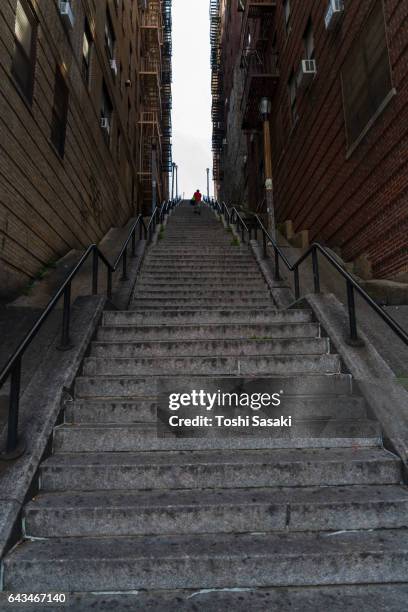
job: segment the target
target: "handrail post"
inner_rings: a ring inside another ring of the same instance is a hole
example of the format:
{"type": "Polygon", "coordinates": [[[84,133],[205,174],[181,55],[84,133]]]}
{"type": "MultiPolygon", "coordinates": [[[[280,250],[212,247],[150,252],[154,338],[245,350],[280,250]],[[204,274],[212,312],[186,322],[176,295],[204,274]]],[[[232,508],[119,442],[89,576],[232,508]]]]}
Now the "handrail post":
{"type": "Polygon", "coordinates": [[[264,259],[266,259],[268,258],[267,247],[267,243],[266,234],[264,230],[263,233],[263,253],[264,259]]]}
{"type": "Polygon", "coordinates": [[[132,232],[132,257],[136,257],[136,228],[134,228],[132,232]]]}
{"type": "Polygon", "coordinates": [[[70,322],[71,300],[71,282],[65,287],[64,292],[63,315],[62,329],[61,342],[58,348],[60,350],[69,350],[72,346],[70,339],[70,322]]]}
{"type": "Polygon", "coordinates": [[[242,243],[245,244],[245,227],[243,222],[241,220],[241,231],[242,239],[242,243]]]}
{"type": "Polygon", "coordinates": [[[20,397],[21,379],[21,365],[22,359],[20,355],[16,362],[11,373],[8,420],[6,455],[9,455],[9,458],[14,458],[20,455],[21,453],[16,454],[16,450],[18,445],[18,432],[19,410],[20,397]]]}
{"type": "Polygon", "coordinates": [[[349,318],[350,336],[347,342],[352,346],[363,346],[364,344],[362,340],[358,337],[356,316],[355,305],[355,301],[354,288],[350,280],[347,279],[346,283],[347,289],[347,301],[349,318]]]}
{"type": "Polygon", "coordinates": [[[108,299],[111,299],[112,297],[112,270],[109,265],[107,268],[107,295],[108,299]]]}
{"type": "Polygon", "coordinates": [[[275,281],[279,281],[281,280],[280,276],[279,263],[280,265],[279,258],[279,254],[277,248],[274,248],[275,260],[274,279],[275,281]]]}
{"type": "Polygon", "coordinates": [[[94,248],[93,254],[92,275],[92,294],[97,296],[98,292],[98,276],[99,258],[99,254],[97,248],[94,248]]]}
{"type": "Polygon", "coordinates": [[[300,297],[300,290],[299,273],[299,269],[297,266],[294,270],[294,279],[295,293],[295,297],[297,301],[300,297]]]}
{"type": "Polygon", "coordinates": [[[312,253],[312,265],[313,269],[314,287],[314,292],[316,293],[320,293],[320,280],[319,267],[317,250],[314,246],[312,253]]]}
{"type": "Polygon", "coordinates": [[[127,248],[125,248],[122,258],[122,272],[121,281],[125,281],[128,280],[127,271],[127,248]]]}

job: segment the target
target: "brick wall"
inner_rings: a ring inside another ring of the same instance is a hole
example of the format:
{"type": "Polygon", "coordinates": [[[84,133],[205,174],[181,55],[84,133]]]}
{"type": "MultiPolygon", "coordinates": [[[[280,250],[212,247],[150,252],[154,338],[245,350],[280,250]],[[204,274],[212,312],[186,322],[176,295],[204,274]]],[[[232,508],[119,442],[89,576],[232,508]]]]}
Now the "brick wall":
{"type": "MultiPolygon", "coordinates": [[[[328,3],[319,1],[291,2],[292,8],[290,33],[286,32],[282,2],[277,0],[274,24],[270,31],[270,52],[274,36],[279,56],[280,82],[274,97],[271,121],[275,196],[278,221],[292,219],[296,231],[308,229],[312,240],[318,240],[332,247],[340,247],[345,260],[354,260],[362,256],[369,259],[374,277],[391,277],[408,272],[408,40],[407,32],[408,3],[395,0],[384,0],[384,12],[393,85],[395,92],[364,137],[354,148],[348,149],[345,126],[341,79],[342,68],[372,8],[374,0],[346,0],[344,17],[338,29],[332,32],[325,31],[324,18],[328,3]],[[318,74],[310,87],[299,93],[297,103],[298,121],[293,125],[288,96],[288,82],[292,69],[296,71],[304,54],[303,35],[310,17],[312,21],[318,74]]],[[[258,177],[258,191],[262,187],[259,161],[254,151],[248,161],[248,174],[258,177]]],[[[262,140],[258,135],[253,138],[258,154],[262,152],[262,140]]],[[[256,204],[252,189],[252,206],[256,204]]]]}
{"type": "Polygon", "coordinates": [[[76,0],[72,3],[75,19],[74,28],[68,29],[63,25],[56,0],[33,1],[29,3],[38,21],[38,27],[33,98],[32,105],[28,104],[17,88],[11,70],[14,47],[14,27],[17,0],[5,0],[0,3],[0,191],[0,296],[6,297],[21,289],[42,266],[62,256],[71,248],[82,248],[99,239],[113,226],[122,226],[138,209],[137,154],[137,123],[140,106],[140,90],[137,71],[140,52],[140,36],[138,3],[127,0],[76,0]],[[62,67],[69,90],[69,103],[64,157],[59,156],[50,139],[56,65],[62,67]],[[105,48],[104,32],[107,7],[110,13],[116,39],[115,55],[121,68],[115,78],[110,66],[105,48]],[[113,117],[110,141],[108,145],[100,127],[101,93],[104,81],[113,105],[113,117]],[[92,52],[89,86],[82,75],[81,66],[85,16],[89,22],[94,41],[92,52]],[[117,147],[118,129],[121,134],[121,145],[117,147]],[[132,86],[124,85],[129,76],[132,86]]]}

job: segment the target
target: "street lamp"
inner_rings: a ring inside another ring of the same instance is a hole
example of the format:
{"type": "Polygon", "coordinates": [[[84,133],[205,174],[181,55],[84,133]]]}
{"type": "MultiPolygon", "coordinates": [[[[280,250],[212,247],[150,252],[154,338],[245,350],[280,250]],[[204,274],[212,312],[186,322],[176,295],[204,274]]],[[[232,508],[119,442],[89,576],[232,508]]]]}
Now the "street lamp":
{"type": "Polygon", "coordinates": [[[264,149],[265,186],[265,193],[267,206],[268,224],[270,233],[273,239],[276,240],[275,217],[273,195],[273,185],[272,162],[271,149],[270,126],[269,120],[271,112],[272,106],[270,98],[266,97],[262,97],[260,101],[259,108],[263,123],[264,149]]]}
{"type": "Polygon", "coordinates": [[[206,169],[207,177],[207,197],[209,201],[209,175],[210,169],[208,168],[206,169]]]}
{"type": "Polygon", "coordinates": [[[176,163],[175,167],[176,173],[176,198],[178,198],[178,166],[176,163]]]}

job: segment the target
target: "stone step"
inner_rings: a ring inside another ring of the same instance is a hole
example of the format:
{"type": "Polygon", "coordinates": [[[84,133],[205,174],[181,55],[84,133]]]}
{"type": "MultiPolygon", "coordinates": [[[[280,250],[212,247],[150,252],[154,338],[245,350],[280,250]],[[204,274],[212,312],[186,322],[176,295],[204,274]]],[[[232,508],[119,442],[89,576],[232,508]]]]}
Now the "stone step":
{"type": "Polygon", "coordinates": [[[236,282],[226,279],[226,281],[210,279],[206,280],[200,279],[186,279],[186,282],[182,282],[178,279],[169,278],[168,280],[151,278],[144,278],[140,277],[137,283],[137,291],[144,291],[144,290],[156,292],[168,291],[169,292],[188,292],[202,290],[206,287],[210,288],[214,291],[241,291],[250,292],[258,290],[267,290],[267,284],[262,280],[250,279],[243,282],[242,281],[236,282]]]}
{"type": "MultiPolygon", "coordinates": [[[[124,423],[155,422],[157,417],[157,397],[155,398],[136,398],[134,402],[113,401],[77,401],[67,403],[65,410],[65,423],[124,423]]],[[[363,398],[355,396],[319,397],[296,396],[298,397],[287,397],[281,405],[273,410],[269,407],[267,415],[278,418],[291,416],[293,420],[316,419],[336,419],[341,415],[341,419],[363,419],[367,417],[367,411],[363,398]]]]}
{"type": "Polygon", "coordinates": [[[228,339],[192,341],[181,340],[168,342],[160,341],[132,343],[116,342],[107,343],[93,342],[91,356],[98,358],[126,358],[160,356],[180,356],[185,355],[218,357],[216,356],[271,355],[276,354],[281,355],[294,354],[303,355],[329,353],[329,338],[287,339],[275,340],[233,340],[228,339]]]}
{"type": "Polygon", "coordinates": [[[280,375],[291,374],[340,373],[340,358],[336,355],[325,354],[321,355],[306,354],[302,355],[248,355],[244,354],[240,357],[224,355],[218,357],[191,355],[163,356],[141,358],[99,358],[91,357],[85,360],[83,368],[83,376],[110,376],[153,375],[157,373],[170,376],[177,373],[224,376],[280,375]]]}
{"type": "Polygon", "coordinates": [[[399,529],[408,527],[408,488],[404,486],[388,485],[382,487],[353,485],[345,487],[325,487],[221,489],[168,490],[144,492],[139,491],[68,493],[55,493],[41,494],[25,507],[23,519],[26,538],[104,537],[111,536],[164,535],[225,533],[325,531],[372,529],[399,529]]]}
{"type": "MultiPolygon", "coordinates": [[[[349,611],[392,612],[402,612],[408,597],[408,583],[392,584],[313,587],[308,589],[292,587],[286,588],[238,588],[191,590],[155,590],[118,593],[70,593],[69,599],[64,605],[64,612],[110,612],[114,609],[118,612],[155,612],[159,611],[172,612],[195,612],[200,611],[223,612],[230,609],[239,612],[265,612],[266,610],[284,612],[313,612],[325,610],[331,612],[345,612],[345,601],[349,611]]],[[[38,608],[29,607],[25,604],[24,610],[38,612],[38,608]]]]}
{"type": "Polygon", "coordinates": [[[265,487],[273,486],[278,487],[328,486],[400,484],[402,479],[400,458],[380,448],[356,448],[351,453],[349,448],[326,449],[254,450],[189,451],[125,453],[62,453],[49,457],[40,466],[41,489],[47,491],[87,491],[98,490],[105,491],[139,489],[183,489],[265,487]]]}
{"type": "MultiPolygon", "coordinates": [[[[137,402],[109,401],[87,401],[83,402],[79,401],[74,401],[66,403],[64,423],[127,423],[156,422],[157,416],[157,398],[138,398],[137,402]]],[[[348,414],[364,416],[363,410],[359,410],[360,406],[352,404],[347,411],[348,414]]],[[[327,407],[322,411],[327,413],[327,407]]]]}
{"type": "Polygon", "coordinates": [[[201,357],[194,355],[187,356],[138,358],[88,358],[84,361],[83,370],[84,376],[110,376],[153,375],[158,373],[162,375],[185,374],[193,374],[224,376],[283,375],[335,373],[340,373],[341,366],[340,357],[332,354],[316,355],[255,355],[208,357],[201,357]]]}
{"type": "Polygon", "coordinates": [[[196,271],[211,274],[218,272],[225,272],[236,275],[243,274],[255,274],[261,277],[261,273],[255,261],[250,263],[239,264],[220,261],[213,264],[204,262],[193,264],[187,261],[186,263],[174,260],[174,262],[168,261],[166,265],[151,264],[144,269],[152,273],[159,272],[164,270],[169,273],[176,272],[192,273],[196,271]]]}
{"type": "MultiPolygon", "coordinates": [[[[180,375],[176,377],[167,378],[161,374],[153,376],[137,377],[133,376],[77,377],[75,383],[75,398],[90,398],[94,399],[125,398],[145,396],[150,397],[162,392],[164,383],[174,382],[181,389],[191,389],[192,384],[198,389],[205,389],[208,385],[209,381],[208,377],[180,375]]],[[[279,377],[268,375],[263,378],[270,380],[270,390],[282,392],[285,398],[299,395],[312,396],[318,395],[327,396],[348,395],[352,393],[352,377],[348,374],[334,374],[330,376],[317,374],[306,376],[283,376],[279,377]]],[[[252,381],[241,377],[229,376],[225,378],[231,381],[231,388],[235,388],[237,383],[241,384],[252,381]]]]}
{"type": "Polygon", "coordinates": [[[65,538],[28,542],[14,549],[3,562],[3,589],[11,592],[132,591],[143,589],[201,589],[292,586],[405,582],[408,570],[408,529],[357,531],[323,535],[313,533],[243,534],[215,534],[167,536],[144,536],[120,538],[65,538]]]}
{"type": "Polygon", "coordinates": [[[226,296],[217,298],[163,298],[150,298],[144,299],[138,296],[137,291],[135,297],[131,305],[132,309],[153,309],[161,311],[167,308],[174,310],[184,310],[189,307],[200,309],[205,308],[208,310],[220,310],[230,308],[245,311],[249,308],[264,311],[265,309],[274,305],[272,297],[266,298],[235,298],[226,296]]]}
{"type": "Polygon", "coordinates": [[[316,338],[320,336],[320,329],[318,323],[273,323],[269,325],[262,324],[233,324],[173,325],[146,325],[108,326],[100,327],[97,332],[97,340],[103,342],[127,342],[164,340],[184,340],[245,339],[255,340],[286,339],[316,338]]]}
{"type": "Polygon", "coordinates": [[[198,437],[198,428],[194,428],[188,432],[191,437],[182,437],[169,434],[159,438],[156,424],[143,423],[134,425],[128,424],[107,424],[103,425],[91,424],[74,425],[66,424],[54,427],[53,453],[90,452],[174,451],[241,449],[320,448],[373,447],[381,445],[381,430],[374,420],[352,420],[315,420],[297,421],[289,428],[264,428],[260,431],[251,432],[244,426],[240,431],[217,428],[201,430],[202,437],[198,437]]]}
{"type": "Polygon", "coordinates": [[[140,310],[138,311],[131,310],[127,311],[105,311],[103,315],[103,325],[115,325],[124,326],[127,325],[147,325],[153,322],[157,324],[162,323],[182,324],[185,323],[227,324],[242,323],[252,324],[257,323],[269,324],[276,323],[287,323],[312,322],[312,313],[308,310],[278,310],[271,305],[267,310],[262,311],[249,309],[245,311],[231,309],[210,311],[206,310],[189,309],[181,310],[168,310],[160,313],[140,310]]]}
{"type": "Polygon", "coordinates": [[[248,299],[260,301],[267,301],[271,298],[271,294],[266,286],[259,288],[245,289],[241,287],[229,289],[213,288],[210,284],[206,287],[197,287],[190,289],[158,288],[154,290],[151,287],[147,288],[137,285],[135,295],[137,299],[155,300],[159,299],[164,301],[169,300],[181,301],[206,299],[223,301],[230,300],[238,301],[243,300],[245,304],[248,299]]]}
{"type": "Polygon", "coordinates": [[[184,286],[195,283],[210,283],[226,285],[232,282],[234,286],[238,285],[244,287],[248,286],[252,283],[261,283],[265,284],[262,277],[257,273],[239,274],[239,278],[232,276],[230,272],[202,273],[196,271],[185,273],[163,270],[159,272],[151,273],[148,271],[144,272],[139,278],[141,283],[145,282],[150,283],[164,283],[171,282],[182,283],[184,286]]]}

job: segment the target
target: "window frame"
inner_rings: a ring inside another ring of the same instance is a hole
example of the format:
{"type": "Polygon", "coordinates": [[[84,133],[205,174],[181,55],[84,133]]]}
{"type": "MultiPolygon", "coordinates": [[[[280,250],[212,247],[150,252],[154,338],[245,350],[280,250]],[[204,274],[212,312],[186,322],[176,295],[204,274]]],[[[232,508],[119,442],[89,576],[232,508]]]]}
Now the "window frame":
{"type": "Polygon", "coordinates": [[[115,59],[116,41],[116,37],[114,28],[110,13],[109,8],[107,8],[106,12],[104,34],[105,48],[109,62],[110,61],[115,59]]]}
{"type": "Polygon", "coordinates": [[[86,16],[84,22],[83,41],[83,45],[86,38],[88,45],[88,63],[86,60],[84,53],[84,47],[82,44],[82,50],[81,54],[82,60],[82,74],[86,82],[88,87],[90,86],[91,68],[93,47],[94,41],[90,27],[87,17],[86,16]]]}
{"type": "Polygon", "coordinates": [[[61,158],[64,158],[65,153],[66,135],[68,117],[69,101],[69,88],[62,70],[60,66],[57,64],[55,72],[54,90],[52,111],[51,128],[51,132],[50,139],[55,149],[61,158]],[[61,86],[61,90],[56,89],[61,86]]]}
{"type": "Polygon", "coordinates": [[[347,152],[346,156],[349,157],[365,136],[396,93],[393,83],[393,77],[390,57],[386,23],[383,3],[382,0],[376,0],[368,14],[364,23],[356,36],[343,64],[340,76],[341,81],[342,99],[345,129],[347,152]],[[389,78],[389,88],[376,107],[372,107],[371,113],[366,122],[361,127],[358,134],[351,134],[351,124],[353,120],[349,113],[350,109],[350,100],[346,98],[345,73],[349,63],[355,65],[357,57],[361,59],[364,66],[364,83],[360,83],[359,91],[365,93],[367,98],[371,103],[375,97],[372,95],[373,79],[368,78],[373,76],[373,70],[368,68],[366,53],[367,49],[366,45],[368,28],[369,21],[373,16],[376,9],[380,10],[381,14],[381,19],[384,30],[384,50],[386,54],[386,62],[388,71],[387,75],[389,78]]]}
{"type": "Polygon", "coordinates": [[[25,101],[31,106],[33,101],[35,73],[37,49],[38,27],[38,21],[34,12],[30,4],[25,0],[18,0],[16,4],[16,9],[14,23],[14,29],[13,36],[14,44],[11,67],[11,72],[14,81],[25,101]],[[24,13],[31,28],[30,49],[29,56],[17,36],[16,31],[18,4],[24,13]],[[27,71],[27,83],[23,83],[24,79],[16,66],[16,65],[22,59],[27,71]]]}

